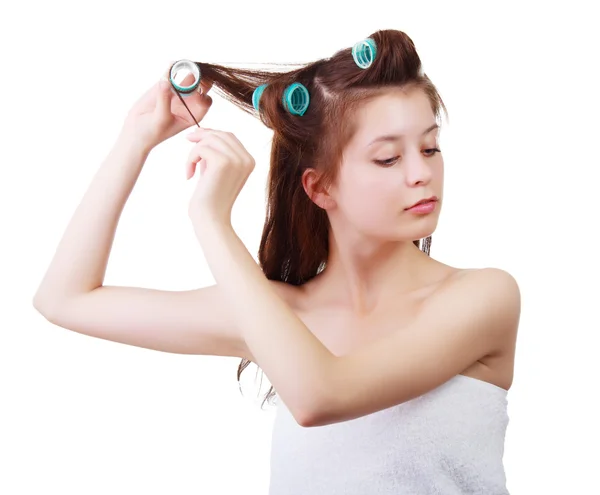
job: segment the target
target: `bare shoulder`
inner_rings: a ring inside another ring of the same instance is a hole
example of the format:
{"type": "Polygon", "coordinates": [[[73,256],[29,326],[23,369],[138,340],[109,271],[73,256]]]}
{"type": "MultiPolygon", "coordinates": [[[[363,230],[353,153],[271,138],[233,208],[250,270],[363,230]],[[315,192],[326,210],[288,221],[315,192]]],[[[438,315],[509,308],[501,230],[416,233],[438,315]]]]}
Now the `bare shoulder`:
{"type": "Polygon", "coordinates": [[[506,270],[494,267],[471,269],[461,269],[447,279],[436,296],[440,298],[437,302],[455,306],[464,306],[465,301],[474,308],[479,307],[487,313],[490,328],[495,326],[498,345],[494,355],[500,357],[504,357],[506,361],[514,361],[514,354],[521,310],[521,293],[519,285],[514,276],[506,270]]]}
{"type": "MultiPolygon", "coordinates": [[[[494,301],[512,308],[515,312],[520,312],[520,289],[516,279],[507,271],[496,267],[476,268],[455,268],[447,266],[441,277],[437,277],[435,282],[425,288],[426,299],[435,300],[436,305],[443,300],[448,303],[458,299],[475,297],[480,298],[490,298],[494,301]]],[[[305,287],[292,285],[281,281],[271,280],[272,286],[278,295],[292,307],[296,306],[297,298],[306,294],[305,287]]]]}
{"type": "Polygon", "coordinates": [[[489,293],[499,291],[501,296],[516,298],[520,300],[520,288],[514,276],[507,271],[500,268],[492,267],[487,267],[483,268],[454,268],[438,285],[438,289],[432,295],[438,295],[441,297],[451,297],[454,295],[465,295],[465,293],[478,292],[478,290],[483,290],[489,293]]]}
{"type": "Polygon", "coordinates": [[[484,268],[453,268],[452,276],[449,278],[456,280],[466,276],[471,277],[476,277],[480,281],[487,279],[488,280],[498,280],[511,281],[516,284],[516,280],[508,271],[495,267],[486,267],[484,268]]]}
{"type": "Polygon", "coordinates": [[[505,270],[493,267],[472,269],[459,269],[441,283],[431,299],[436,299],[436,306],[442,299],[446,303],[450,304],[460,301],[473,301],[473,303],[487,305],[489,312],[495,312],[499,310],[506,311],[516,316],[520,315],[521,303],[521,294],[519,285],[514,276],[505,270]]]}

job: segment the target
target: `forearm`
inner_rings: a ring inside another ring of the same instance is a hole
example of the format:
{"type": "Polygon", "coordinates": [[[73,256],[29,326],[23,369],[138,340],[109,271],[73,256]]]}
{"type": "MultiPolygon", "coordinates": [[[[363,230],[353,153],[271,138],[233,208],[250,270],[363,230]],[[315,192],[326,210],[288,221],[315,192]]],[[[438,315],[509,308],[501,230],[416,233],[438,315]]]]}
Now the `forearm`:
{"type": "Polygon", "coordinates": [[[195,230],[215,280],[230,303],[231,312],[251,352],[274,386],[297,417],[308,417],[325,390],[329,367],[334,362],[334,356],[310,331],[287,304],[277,294],[231,226],[213,226],[209,221],[203,223],[197,222],[195,230]]]}
{"type": "Polygon", "coordinates": [[[69,222],[48,269],[35,295],[34,304],[38,309],[51,307],[68,297],[91,291],[103,284],[106,269],[118,222],[126,202],[141,172],[149,151],[122,132],[98,170],[69,222]]]}

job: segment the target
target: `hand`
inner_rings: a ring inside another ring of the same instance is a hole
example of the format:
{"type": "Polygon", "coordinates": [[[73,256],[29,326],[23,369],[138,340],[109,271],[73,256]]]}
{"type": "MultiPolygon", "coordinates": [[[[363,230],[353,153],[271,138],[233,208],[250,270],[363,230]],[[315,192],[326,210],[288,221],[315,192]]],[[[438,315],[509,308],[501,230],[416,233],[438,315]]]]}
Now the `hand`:
{"type": "Polygon", "coordinates": [[[189,204],[188,213],[197,228],[203,222],[214,222],[229,225],[231,221],[231,212],[234,202],[255,166],[255,160],[247,151],[241,143],[232,133],[203,128],[198,128],[185,137],[196,144],[190,152],[185,165],[186,176],[188,180],[194,176],[198,162],[200,166],[200,176],[194,193],[189,204]]]}
{"type": "MultiPolygon", "coordinates": [[[[164,74],[165,80],[161,80],[149,89],[131,108],[125,120],[122,133],[127,134],[127,138],[138,142],[145,148],[149,150],[167,139],[192,126],[197,126],[190,114],[183,104],[168,80],[172,63],[164,74]]],[[[198,89],[202,88],[202,96],[196,91],[184,98],[185,103],[198,122],[205,116],[212,103],[212,99],[207,94],[213,83],[201,81],[198,89]]],[[[193,74],[189,74],[179,83],[185,86],[193,83],[194,79],[193,74]]]]}

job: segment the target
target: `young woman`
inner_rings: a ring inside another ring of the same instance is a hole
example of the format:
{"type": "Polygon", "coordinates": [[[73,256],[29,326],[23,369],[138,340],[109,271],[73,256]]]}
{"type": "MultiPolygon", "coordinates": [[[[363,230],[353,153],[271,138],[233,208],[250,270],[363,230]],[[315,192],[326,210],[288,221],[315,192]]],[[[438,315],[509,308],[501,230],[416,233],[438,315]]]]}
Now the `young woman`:
{"type": "Polygon", "coordinates": [[[504,438],[508,422],[507,394],[512,382],[520,305],[519,287],[509,272],[496,268],[465,269],[449,266],[428,256],[443,201],[443,160],[438,142],[443,101],[423,69],[413,41],[402,31],[384,30],[323,60],[292,70],[245,70],[197,62],[202,78],[200,90],[184,99],[166,82],[153,87],[131,108],[119,137],[75,213],[34,300],[35,307],[53,324],[96,337],[168,352],[242,357],[237,377],[251,361],[259,365],[273,385],[266,399],[279,397],[272,447],[270,494],[416,494],[508,494],[503,466],[504,438]],[[195,144],[186,163],[188,178],[200,175],[188,212],[217,284],[196,290],[175,292],[103,285],[104,274],[119,217],[149,153],[156,145],[203,119],[211,104],[211,87],[273,130],[267,213],[257,265],[230,225],[231,207],[256,163],[240,142],[229,132],[197,128],[188,136],[195,144]]]}

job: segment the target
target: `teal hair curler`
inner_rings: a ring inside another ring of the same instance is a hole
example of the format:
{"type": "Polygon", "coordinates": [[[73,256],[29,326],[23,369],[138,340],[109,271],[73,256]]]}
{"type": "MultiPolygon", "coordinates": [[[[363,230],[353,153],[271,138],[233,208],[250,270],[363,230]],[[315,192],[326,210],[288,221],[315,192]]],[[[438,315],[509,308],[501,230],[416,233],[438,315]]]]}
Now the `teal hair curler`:
{"type": "Polygon", "coordinates": [[[267,86],[267,84],[265,84],[258,86],[254,91],[252,97],[252,103],[255,110],[259,111],[259,102],[261,97],[264,90],[267,86]]]}
{"type": "Polygon", "coordinates": [[[198,64],[189,60],[179,60],[173,64],[170,70],[170,74],[169,79],[172,86],[176,91],[184,96],[188,96],[198,88],[201,80],[201,72],[198,64]],[[175,76],[181,69],[186,69],[195,76],[192,84],[188,86],[181,86],[175,82],[175,76]]]}
{"type": "Polygon", "coordinates": [[[300,83],[293,83],[285,89],[282,100],[284,106],[290,114],[302,116],[308,108],[310,101],[310,96],[306,87],[300,83]]]}
{"type": "Polygon", "coordinates": [[[355,44],[352,49],[352,55],[356,65],[362,69],[365,69],[371,66],[376,56],[377,50],[375,41],[371,38],[367,38],[360,41],[355,44]]]}
{"type": "Polygon", "coordinates": [[[194,93],[199,87],[201,80],[201,71],[199,65],[193,61],[184,59],[175,62],[172,66],[169,73],[169,81],[175,92],[191,116],[196,125],[200,127],[196,119],[185,103],[184,98],[188,97],[194,93]],[[187,69],[193,74],[194,80],[191,85],[185,86],[180,85],[175,82],[175,76],[181,69],[187,69]]]}

